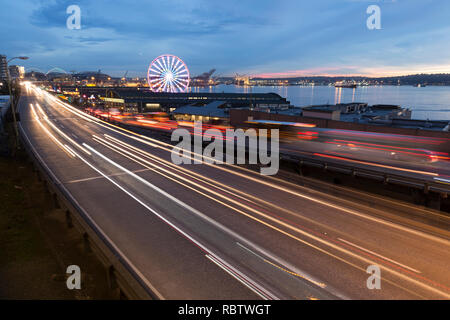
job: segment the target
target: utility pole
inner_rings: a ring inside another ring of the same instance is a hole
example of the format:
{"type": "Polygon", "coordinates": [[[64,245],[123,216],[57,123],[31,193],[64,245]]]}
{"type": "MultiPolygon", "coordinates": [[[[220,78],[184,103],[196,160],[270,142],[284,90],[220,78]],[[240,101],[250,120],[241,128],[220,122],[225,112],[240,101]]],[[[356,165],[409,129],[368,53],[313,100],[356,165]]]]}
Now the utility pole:
{"type": "Polygon", "coordinates": [[[27,60],[29,58],[24,56],[19,56],[21,57],[14,57],[8,60],[6,64],[6,71],[7,77],[8,87],[10,98],[11,111],[13,116],[13,123],[16,139],[16,147],[18,150],[19,146],[19,137],[17,123],[16,115],[15,100],[12,94],[12,83],[9,71],[9,65],[8,67],[9,62],[15,59],[27,60]]]}

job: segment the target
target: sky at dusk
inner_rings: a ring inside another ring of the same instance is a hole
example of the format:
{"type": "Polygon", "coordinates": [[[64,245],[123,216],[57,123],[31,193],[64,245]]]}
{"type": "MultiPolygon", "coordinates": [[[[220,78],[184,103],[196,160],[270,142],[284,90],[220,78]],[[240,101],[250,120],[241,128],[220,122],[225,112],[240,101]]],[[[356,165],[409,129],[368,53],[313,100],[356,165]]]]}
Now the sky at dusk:
{"type": "Polygon", "coordinates": [[[217,69],[217,75],[231,76],[235,73],[271,77],[314,75],[389,75],[450,72],[450,0],[386,0],[382,1],[350,0],[277,0],[236,0],[218,1],[214,0],[86,1],[50,1],[28,0],[12,1],[0,0],[0,53],[9,56],[27,55],[31,59],[21,63],[28,69],[47,71],[55,66],[70,71],[100,70],[113,76],[121,76],[128,70],[128,76],[145,76],[148,65],[155,57],[167,53],[177,55],[186,62],[193,76],[213,68],[217,69]],[[78,5],[81,9],[81,30],[69,30],[66,26],[67,15],[66,8],[70,5],[78,5]],[[369,30],[366,25],[368,5],[377,4],[381,10],[381,30],[369,30]]]}

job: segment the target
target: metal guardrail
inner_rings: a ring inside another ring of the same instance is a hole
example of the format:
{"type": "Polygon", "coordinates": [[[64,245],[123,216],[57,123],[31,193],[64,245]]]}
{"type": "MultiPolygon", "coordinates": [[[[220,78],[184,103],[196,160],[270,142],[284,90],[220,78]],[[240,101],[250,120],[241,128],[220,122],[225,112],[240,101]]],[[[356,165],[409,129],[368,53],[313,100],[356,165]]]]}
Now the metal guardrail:
{"type": "Polygon", "coordinates": [[[425,180],[418,178],[408,177],[391,173],[387,173],[380,170],[358,167],[350,165],[342,164],[324,160],[320,160],[309,157],[305,154],[304,156],[288,154],[281,154],[282,160],[294,162],[301,166],[303,165],[321,168],[328,171],[332,171],[346,174],[356,176],[377,180],[386,184],[396,184],[415,188],[423,190],[426,193],[433,191],[442,194],[445,198],[450,192],[450,186],[443,183],[440,183],[429,180],[425,180]]]}
{"type": "Polygon", "coordinates": [[[57,197],[59,205],[65,209],[67,225],[76,227],[78,231],[80,231],[87,246],[94,252],[106,269],[108,282],[110,289],[115,290],[118,297],[124,296],[130,299],[157,300],[164,299],[157,291],[102,230],[59,180],[46,164],[32,144],[21,125],[19,125],[19,131],[22,144],[36,167],[42,174],[45,178],[53,194],[57,197]]]}

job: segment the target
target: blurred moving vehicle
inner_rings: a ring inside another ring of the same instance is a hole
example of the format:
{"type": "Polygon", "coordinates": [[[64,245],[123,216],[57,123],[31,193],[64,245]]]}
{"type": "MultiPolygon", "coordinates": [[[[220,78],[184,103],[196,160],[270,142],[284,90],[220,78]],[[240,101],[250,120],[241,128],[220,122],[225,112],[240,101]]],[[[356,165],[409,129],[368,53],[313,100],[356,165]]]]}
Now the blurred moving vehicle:
{"type": "Polygon", "coordinates": [[[250,120],[245,123],[250,128],[276,129],[280,130],[280,151],[292,154],[306,154],[317,157],[325,157],[339,161],[345,161],[351,163],[357,163],[365,165],[377,165],[381,167],[398,170],[407,169],[416,169],[425,172],[450,174],[450,139],[369,132],[335,129],[317,128],[314,124],[286,122],[267,120],[250,120]]]}

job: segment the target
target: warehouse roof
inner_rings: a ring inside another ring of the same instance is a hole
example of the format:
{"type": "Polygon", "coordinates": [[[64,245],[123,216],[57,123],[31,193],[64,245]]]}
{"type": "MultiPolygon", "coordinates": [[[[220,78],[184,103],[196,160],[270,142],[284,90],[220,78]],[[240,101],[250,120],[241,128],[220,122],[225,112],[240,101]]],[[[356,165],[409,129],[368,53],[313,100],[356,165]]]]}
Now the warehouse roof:
{"type": "Polygon", "coordinates": [[[227,104],[223,101],[214,101],[204,106],[189,105],[183,106],[178,108],[171,113],[176,114],[185,114],[203,116],[226,118],[228,117],[228,113],[226,108],[222,108],[227,104]]]}

